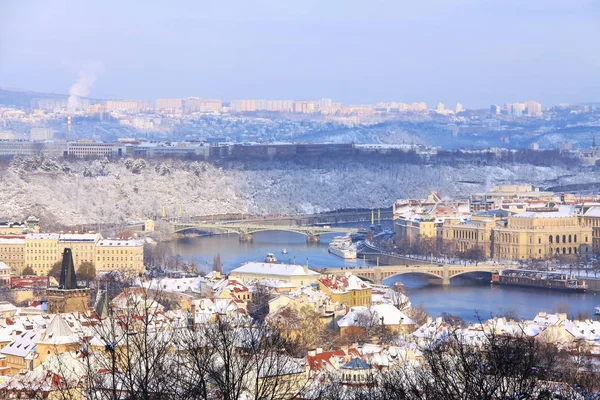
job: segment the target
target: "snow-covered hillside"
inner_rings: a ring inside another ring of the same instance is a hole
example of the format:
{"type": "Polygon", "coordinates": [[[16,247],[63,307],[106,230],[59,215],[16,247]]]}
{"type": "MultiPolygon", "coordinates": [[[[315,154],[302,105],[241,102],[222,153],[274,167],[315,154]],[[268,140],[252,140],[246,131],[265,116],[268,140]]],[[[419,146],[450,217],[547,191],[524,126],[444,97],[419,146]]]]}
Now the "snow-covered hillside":
{"type": "Polygon", "coordinates": [[[226,213],[282,214],[295,213],[310,213],[344,208],[365,207],[389,207],[397,198],[422,197],[432,190],[437,190],[444,196],[464,196],[500,183],[529,182],[543,187],[595,181],[594,174],[561,168],[539,167],[528,165],[515,165],[504,167],[467,165],[459,167],[424,166],[387,162],[323,161],[309,166],[295,163],[261,162],[228,165],[224,168],[202,162],[164,161],[128,159],[111,162],[105,160],[71,162],[51,159],[37,160],[16,158],[9,166],[0,167],[0,219],[22,219],[31,214],[66,225],[89,223],[112,223],[145,219],[160,214],[163,204],[168,215],[176,215],[180,203],[185,217],[226,213]]]}

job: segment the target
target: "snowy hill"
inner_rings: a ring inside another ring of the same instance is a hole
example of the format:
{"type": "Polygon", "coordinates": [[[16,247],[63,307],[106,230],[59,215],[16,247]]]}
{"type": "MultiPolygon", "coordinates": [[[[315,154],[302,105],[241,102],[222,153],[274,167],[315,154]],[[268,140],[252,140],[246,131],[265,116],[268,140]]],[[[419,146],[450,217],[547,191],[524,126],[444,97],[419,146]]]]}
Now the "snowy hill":
{"type": "Polygon", "coordinates": [[[582,170],[524,165],[511,165],[506,167],[465,165],[460,167],[415,165],[390,162],[321,161],[310,165],[278,162],[233,163],[223,167],[201,162],[167,161],[128,159],[111,162],[107,160],[86,161],[38,160],[15,158],[10,165],[0,166],[0,219],[21,219],[31,214],[66,225],[89,223],[112,223],[143,219],[159,215],[164,204],[168,215],[176,215],[180,203],[185,216],[195,216],[237,212],[259,214],[311,213],[353,207],[388,207],[398,198],[423,197],[433,190],[439,191],[444,196],[464,196],[496,184],[526,182],[544,187],[578,183],[594,182],[594,175],[582,170]]]}

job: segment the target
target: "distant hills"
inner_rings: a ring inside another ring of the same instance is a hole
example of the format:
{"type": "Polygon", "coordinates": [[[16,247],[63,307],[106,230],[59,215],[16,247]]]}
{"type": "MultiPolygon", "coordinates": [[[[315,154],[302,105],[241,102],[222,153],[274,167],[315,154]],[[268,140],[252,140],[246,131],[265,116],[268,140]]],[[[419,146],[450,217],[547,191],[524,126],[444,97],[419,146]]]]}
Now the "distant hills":
{"type": "Polygon", "coordinates": [[[22,107],[30,107],[32,99],[38,98],[57,99],[64,99],[68,98],[68,94],[61,94],[45,93],[32,91],[7,88],[0,88],[0,105],[22,107]]]}

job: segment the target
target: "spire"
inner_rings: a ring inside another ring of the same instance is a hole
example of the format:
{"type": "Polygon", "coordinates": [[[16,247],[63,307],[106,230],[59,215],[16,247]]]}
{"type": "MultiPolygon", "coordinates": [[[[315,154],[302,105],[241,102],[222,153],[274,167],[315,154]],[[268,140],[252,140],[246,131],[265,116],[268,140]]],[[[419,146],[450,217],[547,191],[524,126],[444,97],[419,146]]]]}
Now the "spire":
{"type": "Polygon", "coordinates": [[[77,289],[77,282],[71,249],[69,248],[65,248],[63,254],[59,286],[59,289],[63,289],[68,290],[73,289],[77,289]]]}

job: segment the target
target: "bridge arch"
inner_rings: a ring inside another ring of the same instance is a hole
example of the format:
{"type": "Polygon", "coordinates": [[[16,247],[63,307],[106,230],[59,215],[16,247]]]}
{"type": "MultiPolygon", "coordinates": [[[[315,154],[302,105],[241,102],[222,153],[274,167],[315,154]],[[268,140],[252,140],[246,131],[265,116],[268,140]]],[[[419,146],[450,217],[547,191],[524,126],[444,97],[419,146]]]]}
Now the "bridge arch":
{"type": "Polygon", "coordinates": [[[382,281],[384,281],[394,277],[411,274],[424,275],[434,278],[439,279],[443,279],[443,272],[440,268],[440,274],[436,274],[426,270],[412,270],[412,269],[409,271],[405,271],[395,272],[389,275],[382,273],[382,281]]]}
{"type": "Polygon", "coordinates": [[[486,273],[491,275],[492,274],[498,271],[494,270],[486,269],[482,269],[480,270],[468,270],[449,275],[450,280],[452,278],[454,278],[465,274],[474,273],[486,273]]]}

